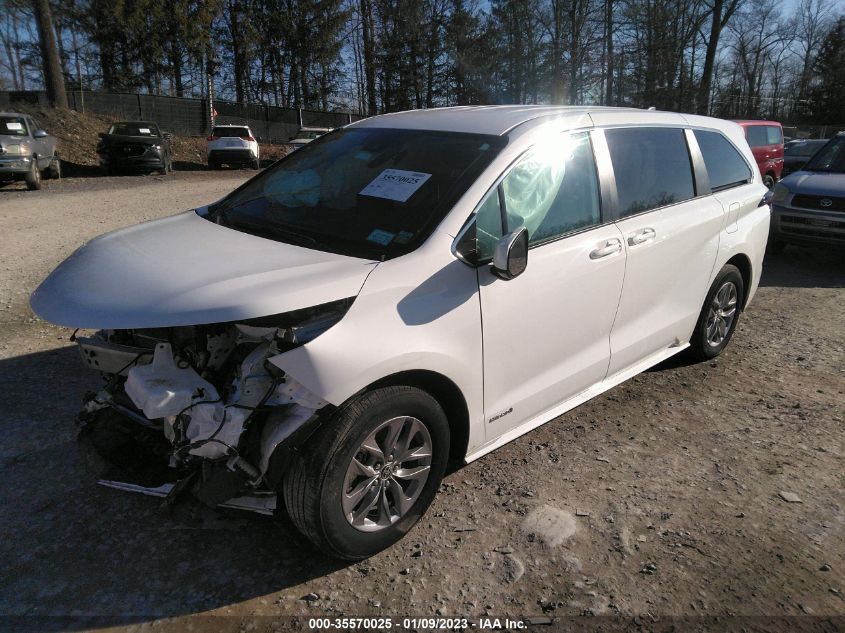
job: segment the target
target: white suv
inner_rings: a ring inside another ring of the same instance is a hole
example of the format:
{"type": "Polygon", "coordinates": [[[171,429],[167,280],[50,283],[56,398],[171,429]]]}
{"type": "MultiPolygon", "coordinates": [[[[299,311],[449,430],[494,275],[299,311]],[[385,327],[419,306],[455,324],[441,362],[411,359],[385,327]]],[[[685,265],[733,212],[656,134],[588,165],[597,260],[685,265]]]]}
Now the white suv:
{"type": "Polygon", "coordinates": [[[238,125],[219,125],[214,127],[211,134],[207,139],[207,164],[212,169],[219,169],[222,165],[235,166],[247,165],[259,170],[260,164],[259,145],[248,126],[238,125]]]}
{"type": "Polygon", "coordinates": [[[278,492],[296,527],[327,552],[350,559],[366,557],[396,542],[417,522],[433,499],[449,461],[470,462],[682,350],[704,360],[722,353],[758,286],[769,226],[766,190],[739,125],[711,118],[630,109],[501,106],[417,111],[370,118],[314,140],[213,205],[105,235],[80,248],[42,283],[30,300],[35,313],[56,324],[101,331],[78,339],[85,362],[105,375],[104,389],[85,404],[82,436],[106,454],[121,432],[132,446],[133,468],[145,459],[156,474],[144,478],[151,494],[192,495],[204,503],[272,511],[278,492]]]}

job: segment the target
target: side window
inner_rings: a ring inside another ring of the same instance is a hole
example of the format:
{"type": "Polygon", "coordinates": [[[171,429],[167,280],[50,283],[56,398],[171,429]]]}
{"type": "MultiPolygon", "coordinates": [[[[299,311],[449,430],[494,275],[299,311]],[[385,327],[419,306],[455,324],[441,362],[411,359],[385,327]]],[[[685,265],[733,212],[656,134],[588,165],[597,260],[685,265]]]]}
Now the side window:
{"type": "Polygon", "coordinates": [[[503,236],[503,230],[502,219],[498,188],[494,188],[489,194],[476,213],[476,224],[477,256],[480,262],[492,258],[496,246],[503,236]]]}
{"type": "Polygon", "coordinates": [[[781,128],[774,126],[766,126],[767,138],[767,144],[772,145],[783,144],[783,137],[781,128]]]}
{"type": "Polygon", "coordinates": [[[694,198],[695,194],[692,168],[683,129],[674,128],[620,128],[605,131],[615,177],[620,216],[624,217],[648,210],[694,198]]]}
{"type": "Polygon", "coordinates": [[[555,138],[531,149],[510,172],[501,183],[507,216],[508,232],[524,226],[529,230],[529,244],[536,244],[582,228],[601,223],[598,180],[589,135],[584,132],[555,138]]]}
{"type": "Polygon", "coordinates": [[[752,178],[752,173],[746,162],[738,151],[721,133],[701,130],[695,130],[694,134],[700,148],[709,177],[711,190],[716,191],[749,182],[752,178]]]}

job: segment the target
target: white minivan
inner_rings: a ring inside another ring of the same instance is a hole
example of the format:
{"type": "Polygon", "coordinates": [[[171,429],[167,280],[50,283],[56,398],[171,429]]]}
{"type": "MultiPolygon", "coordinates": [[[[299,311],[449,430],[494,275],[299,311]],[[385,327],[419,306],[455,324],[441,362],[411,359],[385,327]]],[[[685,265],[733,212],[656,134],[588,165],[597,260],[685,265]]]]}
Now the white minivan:
{"type": "Polygon", "coordinates": [[[493,106],[445,108],[372,117],[331,132],[289,155],[215,204],[104,235],[83,246],[58,267],[31,296],[32,309],[47,321],[88,331],[76,337],[85,364],[103,373],[103,389],[88,396],[80,416],[82,441],[129,474],[101,483],[168,496],[168,503],[190,502],[274,512],[277,492],[296,527],[327,553],[350,559],[363,558],[395,543],[420,519],[435,495],[448,463],[468,463],[684,349],[699,359],[713,358],[725,348],[757,287],[770,223],[766,191],[742,131],[735,123],[697,116],[630,109],[587,107],[493,106]]]}

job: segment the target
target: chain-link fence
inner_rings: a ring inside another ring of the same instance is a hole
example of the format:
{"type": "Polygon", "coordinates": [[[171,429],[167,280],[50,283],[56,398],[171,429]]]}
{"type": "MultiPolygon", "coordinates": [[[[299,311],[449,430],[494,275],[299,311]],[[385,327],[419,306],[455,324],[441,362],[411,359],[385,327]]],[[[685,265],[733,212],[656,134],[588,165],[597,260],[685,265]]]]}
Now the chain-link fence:
{"type": "MultiPolygon", "coordinates": [[[[161,129],[183,135],[200,136],[210,133],[208,100],[130,93],[112,93],[93,91],[68,91],[68,102],[71,109],[83,112],[90,112],[126,120],[144,120],[155,121],[161,129]]],[[[329,112],[254,104],[247,104],[215,100],[213,104],[216,112],[215,124],[247,124],[260,142],[284,143],[293,138],[300,127],[338,127],[362,118],[360,115],[343,112],[329,112]]],[[[17,102],[48,107],[49,101],[44,91],[0,91],[0,109],[11,109],[17,102]]]]}

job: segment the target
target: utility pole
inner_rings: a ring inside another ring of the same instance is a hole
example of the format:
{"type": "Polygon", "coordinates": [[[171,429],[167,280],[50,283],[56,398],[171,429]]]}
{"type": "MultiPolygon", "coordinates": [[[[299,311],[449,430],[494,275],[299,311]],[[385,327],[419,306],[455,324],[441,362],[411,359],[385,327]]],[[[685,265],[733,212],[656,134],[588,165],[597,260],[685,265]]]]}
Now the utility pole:
{"type": "Polygon", "coordinates": [[[206,62],[206,76],[207,86],[208,108],[208,121],[210,122],[209,135],[213,129],[215,124],[216,112],[214,106],[214,97],[213,78],[216,67],[216,63],[214,59],[214,51],[210,44],[207,49],[206,62]]]}
{"type": "Polygon", "coordinates": [[[43,70],[46,90],[51,104],[55,107],[67,109],[68,105],[60,61],[56,44],[55,34],[49,0],[34,0],[34,10],[38,27],[43,70]]]}

